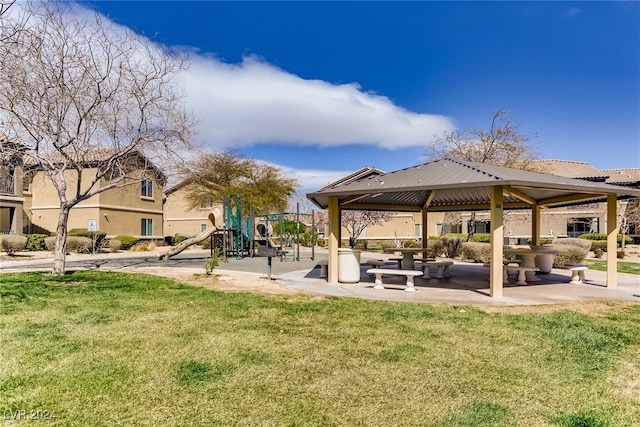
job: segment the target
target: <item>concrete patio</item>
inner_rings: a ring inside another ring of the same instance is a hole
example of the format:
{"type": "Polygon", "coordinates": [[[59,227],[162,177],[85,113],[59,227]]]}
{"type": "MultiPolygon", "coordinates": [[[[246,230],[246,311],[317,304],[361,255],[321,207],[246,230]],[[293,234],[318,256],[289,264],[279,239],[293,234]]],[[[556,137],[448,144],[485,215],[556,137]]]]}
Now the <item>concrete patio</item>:
{"type": "MultiPolygon", "coordinates": [[[[452,277],[445,279],[415,279],[415,292],[404,292],[404,277],[384,276],[385,290],[373,289],[373,278],[365,273],[369,266],[363,264],[370,259],[385,259],[393,255],[370,252],[362,252],[359,284],[330,284],[320,276],[319,260],[327,260],[327,251],[323,248],[316,248],[313,261],[309,248],[302,248],[299,261],[282,261],[274,259],[272,265],[272,279],[288,288],[317,294],[391,301],[465,305],[519,305],[556,304],[581,301],[606,300],[623,300],[640,302],[640,276],[618,273],[618,288],[611,289],[606,287],[606,272],[587,270],[585,284],[570,285],[571,275],[568,270],[555,269],[549,274],[539,274],[541,281],[521,286],[512,282],[505,284],[503,298],[493,298],[489,297],[489,270],[480,264],[456,262],[450,269],[452,277]]],[[[69,270],[78,269],[137,272],[165,275],[175,277],[176,271],[187,276],[204,272],[203,263],[210,253],[206,250],[190,249],[166,262],[157,260],[157,255],[164,248],[157,248],[154,252],[101,254],[72,254],[68,256],[67,266],[69,270]]],[[[215,274],[230,276],[236,274],[263,279],[267,276],[267,258],[255,258],[232,259],[216,268],[215,274]]],[[[43,252],[40,258],[26,257],[0,260],[0,273],[28,271],[48,271],[52,264],[52,254],[43,252]]]]}

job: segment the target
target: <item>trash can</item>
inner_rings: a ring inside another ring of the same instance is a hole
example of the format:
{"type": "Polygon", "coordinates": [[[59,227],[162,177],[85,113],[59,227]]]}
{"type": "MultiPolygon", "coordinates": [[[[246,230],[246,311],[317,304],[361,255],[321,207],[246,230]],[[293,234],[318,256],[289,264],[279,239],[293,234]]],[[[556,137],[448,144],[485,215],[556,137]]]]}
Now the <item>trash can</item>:
{"type": "Polygon", "coordinates": [[[356,251],[349,248],[338,248],[338,282],[343,283],[358,283],[360,280],[360,251],[356,251]]]}

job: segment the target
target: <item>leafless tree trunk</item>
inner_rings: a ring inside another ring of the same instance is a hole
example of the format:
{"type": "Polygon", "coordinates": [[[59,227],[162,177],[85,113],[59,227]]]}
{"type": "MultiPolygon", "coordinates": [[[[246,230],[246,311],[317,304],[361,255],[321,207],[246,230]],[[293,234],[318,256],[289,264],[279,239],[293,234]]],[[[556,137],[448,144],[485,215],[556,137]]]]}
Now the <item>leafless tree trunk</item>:
{"type": "MultiPolygon", "coordinates": [[[[184,68],[184,60],[127,30],[111,25],[96,14],[92,19],[74,12],[75,4],[55,2],[15,4],[12,9],[21,8],[22,13],[15,14],[15,10],[0,20],[0,31],[7,36],[0,51],[0,123],[9,138],[19,143],[20,152],[29,168],[46,175],[58,194],[60,205],[53,274],[63,274],[66,251],[66,230],[70,210],[80,202],[112,188],[139,183],[142,179],[154,179],[163,184],[165,179],[160,167],[175,163],[175,156],[185,152],[189,146],[193,121],[183,108],[182,95],[178,92],[175,77],[184,68]]],[[[14,149],[3,145],[2,151],[14,149]]]]}

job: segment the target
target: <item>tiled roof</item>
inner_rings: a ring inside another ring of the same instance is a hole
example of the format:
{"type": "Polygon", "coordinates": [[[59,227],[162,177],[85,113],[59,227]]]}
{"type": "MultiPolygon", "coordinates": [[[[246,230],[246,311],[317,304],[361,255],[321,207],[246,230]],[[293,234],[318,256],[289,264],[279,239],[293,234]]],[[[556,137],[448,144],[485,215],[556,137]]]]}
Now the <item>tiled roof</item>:
{"type": "Polygon", "coordinates": [[[627,169],[607,169],[601,170],[605,173],[609,175],[609,177],[606,181],[607,183],[619,185],[640,185],[640,168],[629,168],[627,169]]]}
{"type": "Polygon", "coordinates": [[[600,181],[605,182],[609,175],[606,171],[600,170],[585,162],[570,161],[564,160],[540,160],[532,162],[532,169],[533,171],[577,179],[583,179],[593,181],[600,181]]]}
{"type": "MultiPolygon", "coordinates": [[[[85,167],[91,167],[96,166],[100,163],[109,160],[116,152],[116,150],[110,149],[97,149],[90,150],[80,155],[70,156],[72,160],[81,164],[85,167]]],[[[127,163],[132,167],[140,167],[140,165],[156,174],[158,179],[162,182],[166,181],[166,176],[143,154],[137,150],[132,150],[125,158],[127,163]]],[[[57,152],[41,157],[45,157],[53,163],[62,163],[64,160],[63,155],[57,152]]],[[[32,156],[26,155],[23,160],[26,167],[30,166],[34,167],[38,164],[32,156]]]]}

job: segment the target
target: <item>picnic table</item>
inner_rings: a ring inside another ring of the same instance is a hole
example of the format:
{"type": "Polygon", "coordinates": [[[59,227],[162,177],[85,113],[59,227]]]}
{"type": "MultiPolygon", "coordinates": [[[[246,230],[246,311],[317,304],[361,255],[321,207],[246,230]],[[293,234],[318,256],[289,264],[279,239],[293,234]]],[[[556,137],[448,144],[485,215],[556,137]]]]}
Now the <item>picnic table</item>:
{"type": "Polygon", "coordinates": [[[402,264],[402,269],[409,269],[413,270],[415,268],[413,255],[418,253],[422,253],[426,249],[419,247],[421,248],[388,248],[384,249],[384,253],[392,253],[399,252],[403,255],[402,264]]]}

